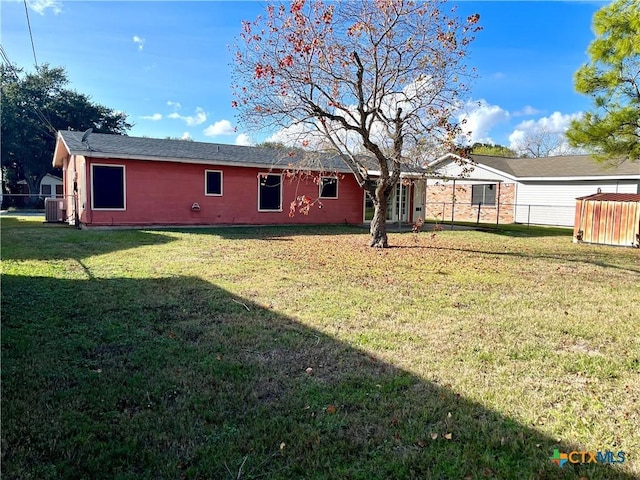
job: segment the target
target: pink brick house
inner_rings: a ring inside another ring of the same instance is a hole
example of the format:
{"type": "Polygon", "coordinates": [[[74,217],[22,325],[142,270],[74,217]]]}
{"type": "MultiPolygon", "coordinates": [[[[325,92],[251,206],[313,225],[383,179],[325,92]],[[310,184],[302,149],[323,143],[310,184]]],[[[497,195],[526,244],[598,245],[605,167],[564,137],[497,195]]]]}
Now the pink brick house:
{"type": "MultiPolygon", "coordinates": [[[[287,171],[292,163],[306,162],[305,153],[299,152],[294,156],[284,149],[252,147],[91,133],[83,140],[83,132],[60,131],[53,157],[53,165],[62,169],[64,195],[64,216],[70,222],[85,226],[215,225],[240,224],[362,224],[366,219],[365,194],[339,156],[313,154],[316,167],[309,178],[289,177],[287,171]],[[300,196],[306,196],[316,202],[307,216],[299,212],[290,217],[290,203],[300,196]]],[[[423,213],[420,207],[424,202],[424,188],[399,184],[400,198],[391,200],[390,219],[410,221],[423,213]]]]}

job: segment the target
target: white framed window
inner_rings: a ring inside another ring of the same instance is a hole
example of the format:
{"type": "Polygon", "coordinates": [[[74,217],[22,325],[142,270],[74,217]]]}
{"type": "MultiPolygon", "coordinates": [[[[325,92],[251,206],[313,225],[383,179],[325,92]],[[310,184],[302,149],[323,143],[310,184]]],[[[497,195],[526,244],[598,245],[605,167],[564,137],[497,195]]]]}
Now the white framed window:
{"type": "Polygon", "coordinates": [[[481,184],[479,185],[472,185],[472,204],[476,205],[480,204],[490,206],[496,206],[496,184],[481,184]]]}
{"type": "Polygon", "coordinates": [[[126,196],[125,165],[97,164],[91,164],[91,205],[93,210],[126,210],[126,196]]]}
{"type": "Polygon", "coordinates": [[[319,197],[323,199],[338,199],[338,177],[321,177],[319,187],[319,197]]]}
{"type": "Polygon", "coordinates": [[[282,211],[282,174],[262,173],[258,175],[258,211],[282,211]]]}
{"type": "Polygon", "coordinates": [[[222,196],[223,192],[223,172],[218,170],[205,170],[205,196],[222,196]]]}

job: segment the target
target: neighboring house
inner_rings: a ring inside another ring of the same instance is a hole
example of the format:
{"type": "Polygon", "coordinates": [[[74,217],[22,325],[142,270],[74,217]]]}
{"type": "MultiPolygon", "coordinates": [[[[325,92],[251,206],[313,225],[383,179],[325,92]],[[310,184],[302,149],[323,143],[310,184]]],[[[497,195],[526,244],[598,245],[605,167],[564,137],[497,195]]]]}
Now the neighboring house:
{"type": "MultiPolygon", "coordinates": [[[[62,196],[63,192],[63,183],[62,178],[47,173],[41,180],[38,186],[38,195],[43,198],[50,197],[62,196]]],[[[26,180],[21,180],[17,182],[19,189],[19,193],[25,195],[29,195],[29,188],[26,180]]]]}
{"type": "MultiPolygon", "coordinates": [[[[287,149],[254,147],[163,139],[142,138],[107,134],[89,134],[83,141],[83,132],[61,131],[58,135],[52,165],[62,169],[65,199],[65,218],[85,226],[255,224],[362,224],[367,215],[364,192],[341,159],[333,155],[299,152],[292,156],[287,149]],[[289,216],[291,202],[303,195],[320,202],[312,206],[308,216],[296,211],[295,215],[289,216]],[[292,177],[287,174],[292,164],[302,162],[313,175],[292,177]]],[[[399,185],[389,209],[389,219],[410,221],[422,215],[424,200],[424,179],[420,185],[399,185]]]]}
{"type": "Polygon", "coordinates": [[[640,193],[640,163],[626,162],[615,165],[600,164],[587,155],[562,156],[541,158],[510,158],[476,155],[467,160],[452,154],[448,154],[429,164],[432,176],[427,182],[426,204],[427,218],[437,218],[446,221],[470,221],[568,226],[574,225],[576,198],[598,193],[640,193]]]}
{"type": "Polygon", "coordinates": [[[63,183],[62,178],[50,174],[46,174],[43,178],[40,183],[39,190],[40,196],[45,197],[59,197],[63,195],[63,183]]]}

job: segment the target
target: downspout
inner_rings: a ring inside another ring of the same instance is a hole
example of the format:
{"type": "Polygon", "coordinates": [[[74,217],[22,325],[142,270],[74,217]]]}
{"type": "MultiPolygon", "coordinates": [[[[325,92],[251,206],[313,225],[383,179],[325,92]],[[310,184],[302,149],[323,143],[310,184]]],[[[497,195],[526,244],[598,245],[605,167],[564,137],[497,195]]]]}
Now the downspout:
{"type": "Polygon", "coordinates": [[[78,208],[79,205],[78,200],[78,177],[76,157],[74,154],[73,159],[73,190],[74,212],[74,224],[75,228],[80,229],[80,224],[78,208]]]}

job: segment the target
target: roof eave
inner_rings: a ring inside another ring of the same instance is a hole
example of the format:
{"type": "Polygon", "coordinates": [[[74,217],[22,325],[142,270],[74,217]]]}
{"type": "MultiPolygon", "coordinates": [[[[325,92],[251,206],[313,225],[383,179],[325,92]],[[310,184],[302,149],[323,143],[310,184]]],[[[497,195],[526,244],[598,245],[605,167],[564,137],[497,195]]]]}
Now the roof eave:
{"type": "Polygon", "coordinates": [[[640,180],[640,174],[627,174],[623,175],[587,175],[575,176],[537,177],[516,177],[516,180],[521,182],[534,181],[584,181],[609,180],[640,180]]]}
{"type": "MultiPolygon", "coordinates": [[[[177,163],[184,163],[204,165],[215,165],[235,167],[245,167],[263,169],[271,169],[275,168],[284,170],[290,168],[290,164],[277,164],[268,162],[260,163],[241,162],[215,159],[194,159],[171,157],[145,156],[116,153],[100,152],[91,151],[90,152],[84,151],[73,151],[69,154],[83,155],[88,158],[104,159],[115,160],[155,161],[177,163]]],[[[346,167],[339,169],[334,169],[341,173],[351,173],[351,171],[346,167]]]]}
{"type": "Polygon", "coordinates": [[[64,139],[62,133],[58,132],[56,144],[53,157],[52,164],[54,168],[63,168],[63,159],[68,155],[72,155],[71,150],[66,143],[64,139]],[[65,150],[63,152],[61,149],[61,144],[65,150]]]}
{"type": "Polygon", "coordinates": [[[469,159],[464,158],[456,154],[452,153],[447,153],[430,162],[427,162],[426,166],[430,168],[453,157],[466,162],[469,162],[469,159]]]}

